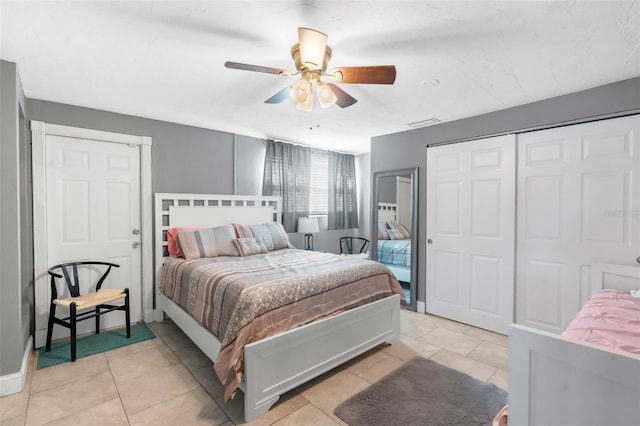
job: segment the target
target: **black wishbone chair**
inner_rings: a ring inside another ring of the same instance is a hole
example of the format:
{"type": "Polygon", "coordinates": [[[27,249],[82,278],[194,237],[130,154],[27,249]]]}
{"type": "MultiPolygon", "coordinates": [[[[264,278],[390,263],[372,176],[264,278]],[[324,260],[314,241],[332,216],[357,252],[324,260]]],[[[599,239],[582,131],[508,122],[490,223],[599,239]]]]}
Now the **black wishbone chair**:
{"type": "Polygon", "coordinates": [[[360,237],[339,237],[340,250],[340,254],[362,254],[366,248],[369,243],[368,239],[360,237]]]}
{"type": "Polygon", "coordinates": [[[130,324],[129,289],[101,288],[112,267],[119,267],[119,265],[110,262],[90,261],[80,261],[56,265],[48,269],[48,273],[51,277],[51,298],[45,351],[50,352],[53,327],[55,323],[70,329],[71,348],[71,361],[76,361],[76,326],[77,322],[95,317],[95,333],[100,334],[100,316],[115,310],[125,311],[126,329],[127,338],[130,338],[130,324]],[[95,291],[81,294],[78,277],[78,266],[88,266],[107,267],[105,271],[97,283],[95,291]],[[58,299],[57,278],[65,280],[70,296],[64,299],[58,299]],[[69,311],[69,317],[62,319],[55,317],[56,307],[60,307],[69,311]],[[124,299],[124,305],[113,305],[109,302],[113,302],[124,299]]]}

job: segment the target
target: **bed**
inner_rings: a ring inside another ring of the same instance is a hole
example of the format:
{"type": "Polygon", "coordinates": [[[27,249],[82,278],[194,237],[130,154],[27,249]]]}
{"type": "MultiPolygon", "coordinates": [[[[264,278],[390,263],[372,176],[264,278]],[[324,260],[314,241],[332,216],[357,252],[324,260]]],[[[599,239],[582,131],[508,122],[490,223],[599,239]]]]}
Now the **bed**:
{"type": "Polygon", "coordinates": [[[393,239],[390,238],[389,231],[392,227],[388,224],[397,224],[397,203],[378,202],[378,234],[377,245],[378,261],[387,266],[394,274],[399,281],[408,283],[411,282],[411,238],[410,234],[398,235],[393,239]]]}
{"type": "MultiPolygon", "coordinates": [[[[195,307],[198,303],[184,304],[189,299],[188,290],[172,288],[169,292],[179,295],[175,302],[160,290],[168,285],[163,272],[182,277],[184,282],[193,282],[186,270],[197,270],[198,277],[204,277],[204,271],[213,268],[212,282],[217,279],[228,280],[228,276],[249,278],[271,273],[258,263],[258,258],[268,258],[268,263],[285,265],[285,271],[297,277],[296,292],[304,290],[302,275],[312,271],[300,272],[290,268],[295,264],[304,269],[301,259],[310,257],[320,263],[331,264],[324,272],[326,278],[332,276],[330,271],[337,260],[355,265],[356,270],[367,269],[378,263],[362,259],[346,258],[340,256],[285,248],[265,254],[241,258],[214,258],[226,268],[222,273],[219,265],[212,266],[204,259],[191,259],[182,263],[168,256],[168,230],[178,227],[219,227],[233,222],[247,225],[279,222],[281,215],[280,199],[276,197],[256,197],[190,194],[155,194],[156,228],[155,241],[157,321],[165,315],[172,319],[212,361],[218,360],[215,370],[227,387],[226,396],[230,396],[235,385],[244,392],[244,420],[249,421],[267,412],[282,394],[384,342],[391,343],[399,339],[401,288],[390,275],[386,275],[388,282],[398,286],[392,294],[368,302],[351,308],[348,303],[334,305],[335,310],[328,314],[320,311],[313,323],[301,318],[300,324],[291,321],[292,328],[270,334],[266,331],[243,333],[259,318],[263,318],[261,310],[247,320],[244,308],[237,308],[223,314],[224,318],[216,323],[218,337],[194,318],[212,318],[209,308],[195,307]],[[252,275],[247,272],[249,263],[257,272],[252,275]]],[[[277,299],[292,292],[283,290],[275,297],[256,289],[256,294],[262,295],[260,300],[277,299]]],[[[254,290],[234,292],[240,294],[241,303],[250,303],[242,297],[254,290]]],[[[320,306],[309,296],[309,306],[320,306]]],[[[336,288],[316,296],[329,296],[336,288]]],[[[331,285],[334,279],[324,279],[325,285],[331,285]]],[[[281,317],[287,317],[288,312],[280,312],[281,317]]],[[[295,312],[290,317],[302,314],[295,312]]]]}
{"type": "Polygon", "coordinates": [[[632,297],[630,292],[640,288],[640,267],[597,263],[592,266],[592,295],[566,330],[560,335],[550,333],[519,325],[511,325],[509,333],[509,392],[508,421],[510,425],[640,425],[640,299],[632,297]]]}

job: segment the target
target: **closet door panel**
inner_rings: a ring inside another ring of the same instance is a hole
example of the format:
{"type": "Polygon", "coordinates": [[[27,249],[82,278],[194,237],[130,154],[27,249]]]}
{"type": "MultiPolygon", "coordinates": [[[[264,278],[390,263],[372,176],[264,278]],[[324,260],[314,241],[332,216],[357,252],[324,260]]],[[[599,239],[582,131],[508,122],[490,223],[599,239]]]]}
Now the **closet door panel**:
{"type": "Polygon", "coordinates": [[[505,334],[513,319],[513,297],[515,218],[515,135],[509,135],[462,143],[428,148],[427,153],[427,256],[426,306],[427,312],[505,334]]]}
{"type": "Polygon", "coordinates": [[[634,265],[640,252],[640,115],[626,117],[521,134],[518,135],[517,198],[516,322],[554,332],[562,332],[591,293],[590,284],[591,265],[595,262],[634,265]]]}

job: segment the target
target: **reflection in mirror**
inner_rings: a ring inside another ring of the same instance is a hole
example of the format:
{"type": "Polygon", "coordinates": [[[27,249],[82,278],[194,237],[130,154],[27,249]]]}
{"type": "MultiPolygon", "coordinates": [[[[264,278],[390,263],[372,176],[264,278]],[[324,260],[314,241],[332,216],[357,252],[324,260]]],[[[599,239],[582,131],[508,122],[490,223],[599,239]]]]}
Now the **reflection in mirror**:
{"type": "Polygon", "coordinates": [[[386,265],[394,274],[404,289],[408,309],[416,310],[417,280],[417,217],[417,196],[418,168],[406,169],[375,172],[373,176],[372,241],[372,258],[386,265]]]}

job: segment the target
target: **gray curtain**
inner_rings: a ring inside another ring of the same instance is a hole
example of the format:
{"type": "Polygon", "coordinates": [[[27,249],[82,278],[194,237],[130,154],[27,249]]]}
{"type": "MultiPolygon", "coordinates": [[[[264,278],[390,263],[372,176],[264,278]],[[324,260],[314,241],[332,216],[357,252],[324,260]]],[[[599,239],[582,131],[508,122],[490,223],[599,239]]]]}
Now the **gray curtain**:
{"type": "Polygon", "coordinates": [[[286,232],[296,232],[297,219],[301,217],[307,217],[309,213],[310,178],[311,162],[311,150],[297,145],[267,140],[262,195],[269,196],[281,196],[283,203],[283,210],[282,223],[286,232]]]}
{"type": "Polygon", "coordinates": [[[328,194],[329,198],[328,203],[328,230],[358,228],[357,196],[355,164],[355,157],[352,155],[333,152],[329,152],[328,194]]]}

